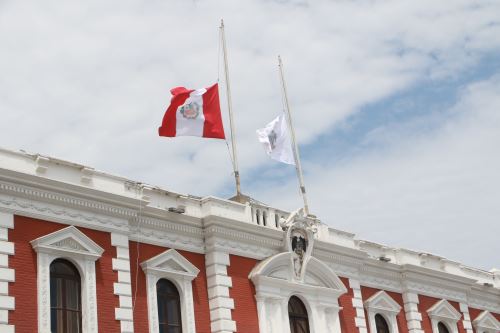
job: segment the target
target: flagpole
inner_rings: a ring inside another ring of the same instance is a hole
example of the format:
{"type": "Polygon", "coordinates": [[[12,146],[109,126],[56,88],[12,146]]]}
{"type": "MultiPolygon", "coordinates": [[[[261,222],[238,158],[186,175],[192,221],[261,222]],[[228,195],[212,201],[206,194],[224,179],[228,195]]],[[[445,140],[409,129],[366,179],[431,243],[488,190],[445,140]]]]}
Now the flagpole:
{"type": "Polygon", "coordinates": [[[278,57],[280,76],[285,102],[288,124],[289,129],[290,129],[293,148],[293,152],[297,174],[299,180],[300,190],[303,199],[304,205],[304,212],[306,216],[309,215],[309,209],[304,182],[300,159],[298,146],[296,141],[294,127],[293,127],[287,93],[286,84],[283,71],[283,66],[282,61],[280,55],[278,57]]]}
{"type": "Polygon", "coordinates": [[[236,148],[236,143],[234,121],[233,119],[232,104],[230,86],[228,65],[226,44],[224,28],[224,23],[221,18],[221,23],[220,27],[222,42],[224,59],[225,77],[228,107],[230,124],[231,134],[232,153],[233,157],[232,161],[236,185],[236,195],[235,199],[239,202],[242,198],[240,180],[236,148]]]}

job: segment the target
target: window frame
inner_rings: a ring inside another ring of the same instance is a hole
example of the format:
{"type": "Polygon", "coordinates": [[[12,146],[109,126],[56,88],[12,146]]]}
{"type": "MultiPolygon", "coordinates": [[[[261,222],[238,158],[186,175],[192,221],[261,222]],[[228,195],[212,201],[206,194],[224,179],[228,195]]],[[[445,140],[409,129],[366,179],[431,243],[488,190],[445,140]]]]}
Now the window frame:
{"type": "Polygon", "coordinates": [[[297,296],[293,295],[289,298],[288,303],[288,315],[290,326],[290,332],[293,333],[295,332],[292,327],[292,322],[296,322],[301,319],[305,319],[305,320],[307,324],[307,333],[311,333],[311,326],[308,313],[307,308],[303,301],[297,296]],[[305,315],[301,314],[291,314],[289,308],[290,310],[290,303],[291,301],[296,299],[297,300],[303,309],[305,313],[305,315]],[[294,320],[291,319],[293,318],[294,320]]]}
{"type": "Polygon", "coordinates": [[[194,311],[192,287],[192,281],[199,275],[199,270],[184,257],[174,249],[169,249],[152,258],[140,263],[146,278],[146,285],[148,313],[149,333],[159,333],[159,327],[158,309],[157,298],[157,282],[161,279],[166,279],[173,283],[179,293],[180,300],[181,320],[183,333],[196,333],[194,311]]]}
{"type": "Polygon", "coordinates": [[[431,320],[432,332],[435,333],[439,333],[438,324],[441,322],[448,329],[449,333],[458,333],[458,327],[457,322],[462,318],[462,314],[457,310],[446,300],[442,299],[434,304],[434,305],[427,310],[428,315],[431,320]]]}
{"type": "Polygon", "coordinates": [[[50,282],[50,266],[56,259],[64,259],[72,263],[80,274],[81,284],[82,332],[89,333],[98,333],[96,284],[95,261],[101,257],[104,250],[91,239],[73,226],[70,226],[38,238],[30,242],[37,255],[37,291],[38,313],[38,333],[42,333],[51,332],[50,282]]]}
{"type": "Polygon", "coordinates": [[[377,332],[376,325],[375,316],[379,315],[385,320],[387,324],[389,329],[389,333],[399,333],[399,329],[397,323],[397,316],[401,310],[402,307],[385,291],[381,290],[376,293],[369,298],[364,302],[364,306],[367,312],[367,316],[370,332],[377,332]]]}

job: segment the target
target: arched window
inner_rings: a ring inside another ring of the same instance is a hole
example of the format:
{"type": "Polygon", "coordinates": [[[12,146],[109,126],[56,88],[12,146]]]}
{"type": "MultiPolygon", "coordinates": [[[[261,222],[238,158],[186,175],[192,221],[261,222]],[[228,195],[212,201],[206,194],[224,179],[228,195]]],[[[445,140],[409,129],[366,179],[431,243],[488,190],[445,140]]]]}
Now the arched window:
{"type": "Polygon", "coordinates": [[[180,298],[178,290],[173,283],[165,279],[161,279],[156,283],[157,291],[158,319],[160,333],[182,333],[181,313],[180,306],[180,298]]]}
{"type": "Polygon", "coordinates": [[[302,301],[296,296],[292,296],[289,301],[288,306],[289,319],[290,325],[290,329],[291,333],[309,333],[309,327],[308,316],[307,311],[302,301]]]}
{"type": "Polygon", "coordinates": [[[51,319],[51,333],[78,333],[82,332],[81,288],[81,281],[79,272],[73,264],[66,260],[60,259],[56,259],[50,266],[50,297],[51,319]]]}
{"type": "Polygon", "coordinates": [[[258,225],[260,225],[260,211],[258,208],[256,211],[256,220],[258,225]]]}
{"type": "Polygon", "coordinates": [[[449,333],[449,331],[445,324],[444,324],[441,322],[439,322],[438,325],[438,332],[441,333],[449,333]]]}
{"type": "Polygon", "coordinates": [[[267,214],[264,210],[263,212],[263,225],[266,226],[267,226],[267,214]]]}
{"type": "Polygon", "coordinates": [[[385,319],[382,315],[378,314],[376,314],[375,317],[376,329],[377,333],[390,333],[389,327],[386,320],[385,319]]]}
{"type": "Polygon", "coordinates": [[[275,227],[278,228],[279,228],[279,217],[276,213],[275,215],[275,227]]]}

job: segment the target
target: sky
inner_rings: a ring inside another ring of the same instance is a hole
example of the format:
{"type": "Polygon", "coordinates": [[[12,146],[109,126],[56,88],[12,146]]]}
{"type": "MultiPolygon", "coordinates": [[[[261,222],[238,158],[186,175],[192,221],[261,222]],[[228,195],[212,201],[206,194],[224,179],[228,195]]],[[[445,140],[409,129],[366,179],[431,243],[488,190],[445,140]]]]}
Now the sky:
{"type": "Polygon", "coordinates": [[[157,131],[170,98],[171,87],[203,88],[219,81],[226,136],[230,137],[219,31],[221,17],[225,23],[238,155],[243,192],[260,201],[285,210],[294,210],[302,205],[294,168],[267,158],[254,133],[283,111],[276,56],[283,58],[292,115],[299,145],[311,211],[331,227],[355,233],[357,238],[435,254],[481,269],[500,268],[500,1],[319,0],[189,1],[185,0],[151,1],[113,0],[63,1],[26,1],[0,0],[0,146],[64,159],[173,191],[201,196],[212,195],[228,198],[234,194],[234,179],[226,141],[184,137],[170,139],[158,137],[157,131]]]}

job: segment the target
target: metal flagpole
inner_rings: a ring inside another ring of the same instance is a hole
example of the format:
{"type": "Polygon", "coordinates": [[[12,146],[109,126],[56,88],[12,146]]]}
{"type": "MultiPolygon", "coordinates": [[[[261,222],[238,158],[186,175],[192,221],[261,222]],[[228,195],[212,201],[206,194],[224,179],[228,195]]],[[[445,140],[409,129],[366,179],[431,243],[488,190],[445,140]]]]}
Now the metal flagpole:
{"type": "Polygon", "coordinates": [[[286,85],[283,70],[283,66],[282,61],[280,56],[278,56],[280,75],[285,102],[288,124],[289,129],[291,134],[295,164],[300,186],[300,192],[301,192],[304,204],[304,212],[306,216],[309,215],[309,210],[304,182],[302,170],[301,166],[300,161],[299,151],[295,136],[290,110],[287,93],[286,85]]]}
{"type": "Polygon", "coordinates": [[[234,173],[236,184],[236,195],[235,199],[239,202],[242,198],[241,191],[240,178],[238,166],[236,147],[235,131],[234,127],[234,123],[232,109],[232,104],[231,97],[229,76],[227,56],[226,44],[224,28],[224,23],[221,19],[220,31],[221,31],[223,51],[224,58],[225,78],[226,85],[229,116],[231,132],[231,136],[232,152],[233,158],[232,160],[234,173]]]}

